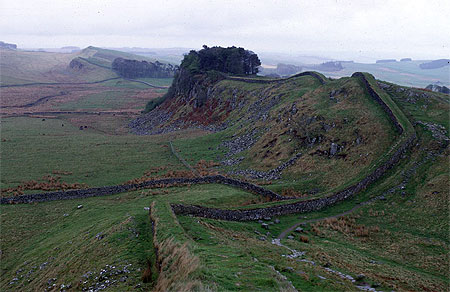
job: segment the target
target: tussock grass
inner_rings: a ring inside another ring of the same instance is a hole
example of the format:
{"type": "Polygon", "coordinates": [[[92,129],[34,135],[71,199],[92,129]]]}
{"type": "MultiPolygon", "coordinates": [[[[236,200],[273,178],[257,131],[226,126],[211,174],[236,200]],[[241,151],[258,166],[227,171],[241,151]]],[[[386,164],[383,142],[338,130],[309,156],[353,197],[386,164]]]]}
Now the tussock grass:
{"type": "Polygon", "coordinates": [[[199,280],[192,279],[191,276],[199,267],[199,259],[188,250],[187,243],[181,245],[172,238],[170,238],[160,243],[156,243],[158,250],[158,263],[160,263],[160,270],[154,290],[156,292],[171,291],[178,291],[182,292],[202,290],[203,286],[199,280]]]}
{"type": "MultiPolygon", "coordinates": [[[[170,291],[178,291],[182,292],[195,291],[205,291],[204,285],[198,278],[198,271],[200,267],[200,259],[191,252],[187,241],[182,244],[174,237],[166,235],[171,231],[171,228],[180,229],[178,235],[179,237],[185,235],[175,216],[165,216],[162,220],[158,215],[160,212],[154,200],[151,206],[151,218],[153,222],[153,241],[155,249],[157,253],[156,265],[158,269],[158,276],[153,291],[157,292],[170,291]],[[171,218],[173,222],[168,222],[171,218]]],[[[151,269],[150,267],[143,273],[143,278],[149,275],[151,269]]]]}

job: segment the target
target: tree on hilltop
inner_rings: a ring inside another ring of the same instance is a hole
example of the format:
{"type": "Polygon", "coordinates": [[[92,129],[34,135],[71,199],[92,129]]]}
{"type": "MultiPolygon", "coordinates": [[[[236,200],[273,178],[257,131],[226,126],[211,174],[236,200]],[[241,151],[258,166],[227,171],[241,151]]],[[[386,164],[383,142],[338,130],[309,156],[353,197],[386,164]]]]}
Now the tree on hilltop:
{"type": "Polygon", "coordinates": [[[185,56],[180,66],[189,70],[194,73],[199,73],[214,70],[229,74],[244,75],[256,74],[261,63],[257,55],[253,52],[240,47],[238,48],[234,46],[226,48],[216,46],[210,48],[204,44],[203,49],[198,51],[192,50],[185,56]]]}

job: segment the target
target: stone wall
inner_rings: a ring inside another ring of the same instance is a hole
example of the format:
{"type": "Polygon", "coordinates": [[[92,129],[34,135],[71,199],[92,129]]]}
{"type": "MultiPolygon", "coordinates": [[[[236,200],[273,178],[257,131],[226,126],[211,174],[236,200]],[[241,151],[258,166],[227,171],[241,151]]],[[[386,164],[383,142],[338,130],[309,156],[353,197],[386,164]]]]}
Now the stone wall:
{"type": "Polygon", "coordinates": [[[398,120],[395,116],[392,111],[389,107],[381,98],[372,87],[371,85],[366,78],[366,77],[363,73],[359,72],[355,72],[352,76],[352,77],[356,77],[360,79],[362,81],[366,88],[370,96],[379,104],[380,104],[383,109],[389,117],[397,131],[401,134],[402,134],[404,129],[403,128],[400,124],[398,120]]]}
{"type": "Polygon", "coordinates": [[[322,85],[326,83],[322,76],[315,72],[309,71],[306,72],[304,72],[288,77],[289,78],[271,79],[265,79],[249,78],[245,78],[229,76],[225,77],[225,79],[239,81],[249,83],[265,84],[276,83],[282,82],[290,79],[299,77],[304,76],[311,76],[317,79],[322,85]]]}
{"type": "Polygon", "coordinates": [[[351,197],[362,191],[385,174],[387,170],[391,169],[401,158],[405,151],[411,147],[414,143],[416,136],[412,135],[393,155],[388,161],[359,182],[345,189],[330,196],[314,199],[264,208],[241,210],[227,210],[190,205],[171,204],[174,213],[178,215],[191,215],[201,217],[232,221],[245,221],[262,219],[266,217],[270,217],[298,213],[302,213],[319,210],[351,197]]]}
{"type": "Polygon", "coordinates": [[[5,198],[0,198],[0,204],[16,204],[60,200],[84,198],[91,197],[108,195],[126,192],[141,189],[156,187],[166,187],[178,185],[195,184],[206,184],[211,183],[224,184],[245,190],[271,199],[272,200],[279,200],[288,199],[260,186],[251,183],[245,182],[230,178],[225,177],[221,175],[216,175],[197,178],[173,178],[153,180],[137,184],[128,184],[76,190],[60,191],[23,195],[5,198]]]}

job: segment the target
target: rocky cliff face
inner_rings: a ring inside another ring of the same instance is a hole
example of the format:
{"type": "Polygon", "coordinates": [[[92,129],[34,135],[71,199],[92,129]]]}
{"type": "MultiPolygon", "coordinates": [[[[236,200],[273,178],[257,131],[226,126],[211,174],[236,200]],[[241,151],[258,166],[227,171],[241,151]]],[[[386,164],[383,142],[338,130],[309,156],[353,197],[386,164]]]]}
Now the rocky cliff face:
{"type": "Polygon", "coordinates": [[[449,88],[445,86],[440,86],[435,84],[431,84],[427,86],[426,89],[428,89],[434,92],[438,92],[446,94],[450,94],[450,90],[449,88]]]}
{"type": "Polygon", "coordinates": [[[212,85],[221,80],[225,79],[225,75],[218,72],[208,72],[205,74],[195,74],[187,69],[182,68],[177,75],[174,80],[174,81],[169,90],[167,98],[182,97],[185,102],[192,103],[194,108],[202,107],[210,96],[210,92],[212,85]]]}

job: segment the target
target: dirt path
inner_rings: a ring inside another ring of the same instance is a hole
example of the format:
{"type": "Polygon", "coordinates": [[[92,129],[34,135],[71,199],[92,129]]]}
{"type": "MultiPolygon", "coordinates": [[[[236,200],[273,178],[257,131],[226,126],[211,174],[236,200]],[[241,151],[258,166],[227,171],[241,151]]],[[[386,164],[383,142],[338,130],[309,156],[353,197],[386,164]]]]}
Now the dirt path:
{"type": "Polygon", "coordinates": [[[300,221],[281,232],[278,236],[277,239],[281,240],[281,239],[285,238],[288,234],[292,233],[295,229],[301,225],[312,223],[328,219],[337,218],[347,215],[374,201],[383,197],[385,196],[377,196],[367,201],[363,202],[344,212],[331,216],[312,219],[300,221]]]}
{"type": "Polygon", "coordinates": [[[201,177],[201,176],[197,170],[193,168],[190,164],[186,163],[188,162],[182,158],[174,148],[172,142],[169,142],[169,144],[171,151],[183,165],[187,168],[197,177],[201,177]]]}

